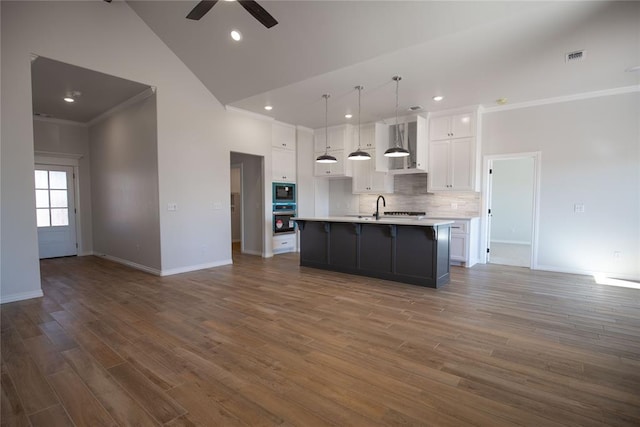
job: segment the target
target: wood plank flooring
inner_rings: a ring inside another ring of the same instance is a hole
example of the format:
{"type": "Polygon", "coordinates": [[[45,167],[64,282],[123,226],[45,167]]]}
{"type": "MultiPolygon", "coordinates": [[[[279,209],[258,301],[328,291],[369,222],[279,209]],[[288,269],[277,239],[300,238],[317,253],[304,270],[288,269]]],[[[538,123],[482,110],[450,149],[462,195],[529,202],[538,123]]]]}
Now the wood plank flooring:
{"type": "Polygon", "coordinates": [[[513,267],[482,265],[469,269],[452,267],[452,282],[439,290],[300,267],[296,254],[284,254],[271,259],[234,254],[234,265],[160,278],[92,256],[41,261],[44,298],[1,305],[1,426],[97,426],[101,425],[234,426],[373,426],[378,425],[479,426],[640,426],[640,290],[597,285],[591,277],[542,272],[513,267]]]}

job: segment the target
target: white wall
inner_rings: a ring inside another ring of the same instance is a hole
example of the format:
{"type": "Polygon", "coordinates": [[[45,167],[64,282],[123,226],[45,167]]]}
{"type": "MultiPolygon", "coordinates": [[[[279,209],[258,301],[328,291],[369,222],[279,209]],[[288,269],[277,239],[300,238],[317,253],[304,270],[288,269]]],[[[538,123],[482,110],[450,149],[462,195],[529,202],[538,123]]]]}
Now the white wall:
{"type": "MultiPolygon", "coordinates": [[[[159,187],[159,203],[162,274],[168,274],[231,263],[229,195],[229,148],[239,144],[238,151],[265,156],[265,174],[271,176],[271,130],[269,122],[225,111],[216,99],[191,72],[124,2],[45,2],[1,1],[1,28],[2,142],[1,167],[1,300],[41,295],[33,187],[33,171],[34,157],[30,65],[31,53],[127,79],[146,83],[157,88],[157,123],[159,187]],[[178,203],[177,212],[166,211],[167,203],[178,203]]],[[[271,212],[264,211],[263,222],[271,222],[271,212]]],[[[264,197],[271,197],[269,190],[264,197]]]]}
{"type": "Polygon", "coordinates": [[[156,108],[156,96],[152,95],[134,104],[120,110],[90,127],[89,136],[92,162],[91,175],[93,219],[94,252],[148,269],[159,274],[162,268],[160,254],[160,229],[158,203],[158,164],[156,108]]]}
{"type": "Polygon", "coordinates": [[[581,273],[602,272],[614,277],[640,278],[640,95],[636,92],[483,114],[482,150],[484,155],[541,151],[541,173],[538,268],[542,269],[581,273]],[[585,213],[574,213],[574,204],[585,204],[585,213]],[[613,257],[614,252],[620,252],[620,258],[613,257]]]}
{"type": "Polygon", "coordinates": [[[533,158],[494,160],[492,166],[492,186],[491,209],[492,213],[491,226],[491,242],[497,242],[523,244],[531,244],[534,188],[534,162],[533,158]]]}
{"type": "MultiPolygon", "coordinates": [[[[43,119],[35,117],[33,121],[34,139],[34,148],[36,152],[57,153],[63,155],[72,155],[81,156],[78,160],[78,174],[79,192],[75,198],[78,211],[77,219],[81,224],[79,240],[80,255],[93,253],[91,197],[90,162],[88,127],[80,124],[68,123],[43,119]]],[[[59,164],[66,164],[64,156],[59,164]]]]}

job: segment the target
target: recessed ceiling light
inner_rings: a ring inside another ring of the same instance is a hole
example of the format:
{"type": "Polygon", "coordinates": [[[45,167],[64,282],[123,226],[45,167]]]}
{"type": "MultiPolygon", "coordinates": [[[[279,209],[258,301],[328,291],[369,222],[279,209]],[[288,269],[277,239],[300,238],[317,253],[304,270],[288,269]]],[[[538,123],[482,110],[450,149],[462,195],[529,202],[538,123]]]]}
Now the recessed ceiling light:
{"type": "Polygon", "coordinates": [[[270,111],[274,108],[270,105],[266,105],[264,108],[265,110],[270,111]]]}
{"type": "Polygon", "coordinates": [[[352,114],[345,114],[345,118],[350,119],[353,117],[352,114]]]}
{"type": "Polygon", "coordinates": [[[232,39],[235,41],[240,41],[242,38],[242,34],[237,30],[232,30],[230,34],[232,39]]]}
{"type": "Polygon", "coordinates": [[[434,96],[433,99],[434,101],[438,102],[443,100],[444,98],[443,96],[437,95],[439,96],[434,96]]]}
{"type": "Polygon", "coordinates": [[[64,97],[63,100],[68,103],[72,103],[75,102],[74,98],[70,97],[64,97]]]}

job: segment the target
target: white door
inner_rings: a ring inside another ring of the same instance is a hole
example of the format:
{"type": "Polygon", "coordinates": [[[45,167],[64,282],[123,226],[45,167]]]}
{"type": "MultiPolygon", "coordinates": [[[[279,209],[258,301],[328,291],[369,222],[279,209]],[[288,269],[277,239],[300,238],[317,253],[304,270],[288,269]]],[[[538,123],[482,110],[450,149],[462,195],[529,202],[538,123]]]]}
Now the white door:
{"type": "Polygon", "coordinates": [[[39,258],[50,258],[77,255],[74,192],[74,179],[73,168],[68,166],[36,165],[35,170],[35,188],[39,251],[39,258]]]}

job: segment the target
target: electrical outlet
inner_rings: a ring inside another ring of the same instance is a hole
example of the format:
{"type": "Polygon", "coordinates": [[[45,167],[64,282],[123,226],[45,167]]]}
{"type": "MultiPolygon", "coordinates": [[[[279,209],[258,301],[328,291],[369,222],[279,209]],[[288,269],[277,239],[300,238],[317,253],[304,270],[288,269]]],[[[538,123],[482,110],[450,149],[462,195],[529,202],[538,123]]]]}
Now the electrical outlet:
{"type": "Polygon", "coordinates": [[[218,202],[214,202],[213,204],[213,208],[214,210],[218,210],[222,209],[222,203],[218,202]]]}
{"type": "Polygon", "coordinates": [[[456,210],[458,209],[458,204],[454,202],[455,203],[451,203],[451,209],[456,210]]]}
{"type": "Polygon", "coordinates": [[[178,209],[177,203],[168,203],[167,208],[168,211],[177,211],[178,209]]]}
{"type": "Polygon", "coordinates": [[[585,208],[584,204],[578,203],[576,204],[574,204],[574,213],[583,213],[585,212],[585,208]]]}
{"type": "Polygon", "coordinates": [[[621,257],[621,252],[619,251],[614,251],[613,254],[613,258],[616,259],[620,259],[621,257]]]}

